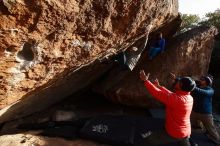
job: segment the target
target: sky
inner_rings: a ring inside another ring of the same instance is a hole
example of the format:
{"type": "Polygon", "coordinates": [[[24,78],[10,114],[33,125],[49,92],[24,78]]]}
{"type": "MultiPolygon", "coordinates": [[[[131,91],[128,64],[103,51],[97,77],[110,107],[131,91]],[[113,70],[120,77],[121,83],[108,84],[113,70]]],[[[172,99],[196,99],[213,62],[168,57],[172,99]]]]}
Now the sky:
{"type": "Polygon", "coordinates": [[[203,17],[206,13],[210,12],[214,12],[216,9],[220,9],[220,0],[179,0],[179,12],[181,12],[183,14],[196,14],[200,16],[201,17],[203,17]]]}

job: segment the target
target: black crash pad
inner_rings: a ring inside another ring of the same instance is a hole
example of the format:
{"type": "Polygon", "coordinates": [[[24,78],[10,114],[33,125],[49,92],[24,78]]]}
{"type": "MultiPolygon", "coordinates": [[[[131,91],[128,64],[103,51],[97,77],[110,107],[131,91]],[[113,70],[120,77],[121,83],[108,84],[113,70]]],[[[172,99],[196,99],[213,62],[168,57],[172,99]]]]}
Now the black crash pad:
{"type": "MultiPolygon", "coordinates": [[[[32,123],[22,124],[18,126],[19,129],[38,130],[44,130],[40,135],[49,136],[53,136],[66,138],[71,139],[75,139],[80,137],[97,141],[115,146],[147,146],[144,140],[141,136],[141,134],[146,132],[150,130],[153,131],[161,129],[164,127],[164,119],[155,118],[140,116],[113,116],[107,115],[105,116],[101,116],[90,118],[81,119],[76,121],[64,122],[58,122],[32,123]]],[[[200,146],[215,146],[215,144],[210,141],[204,134],[192,133],[191,138],[192,141],[200,146]]],[[[178,143],[170,143],[172,144],[160,145],[161,146],[179,146],[178,143]]]]}
{"type": "Polygon", "coordinates": [[[100,141],[101,142],[107,143],[113,145],[133,145],[135,136],[135,120],[131,119],[129,118],[131,117],[123,116],[103,116],[95,118],[94,118],[86,123],[84,127],[81,129],[80,134],[82,137],[100,141]]]}
{"type": "MultiPolygon", "coordinates": [[[[150,118],[146,117],[132,116],[99,116],[101,117],[96,117],[88,121],[85,125],[80,131],[80,135],[84,138],[86,138],[102,142],[113,145],[114,146],[121,146],[125,145],[125,146],[129,145],[136,146],[147,146],[144,140],[141,136],[141,134],[146,132],[150,130],[151,131],[159,130],[163,128],[164,126],[164,120],[162,119],[150,118]]],[[[199,144],[199,146],[216,146],[203,134],[199,134],[193,133],[191,137],[191,141],[195,143],[199,144]]],[[[171,143],[169,144],[164,144],[159,146],[179,146],[179,144],[177,143],[171,143]]]]}

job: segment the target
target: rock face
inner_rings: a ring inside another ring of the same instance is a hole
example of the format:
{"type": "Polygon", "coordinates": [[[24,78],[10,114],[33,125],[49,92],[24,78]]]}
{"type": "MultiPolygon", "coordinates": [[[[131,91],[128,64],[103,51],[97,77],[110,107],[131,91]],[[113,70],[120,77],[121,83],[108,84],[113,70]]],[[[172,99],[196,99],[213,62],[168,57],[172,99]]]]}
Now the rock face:
{"type": "Polygon", "coordinates": [[[203,26],[189,31],[179,35],[170,40],[167,47],[165,53],[161,54],[151,61],[147,60],[147,52],[142,55],[142,59],[137,67],[134,71],[125,73],[122,77],[118,79],[115,72],[110,73],[107,79],[101,82],[95,89],[100,89],[99,92],[114,101],[130,105],[153,107],[158,106],[158,102],[148,95],[148,93],[139,78],[139,70],[143,69],[151,74],[150,80],[154,80],[157,77],[161,84],[167,87],[172,84],[169,78],[169,72],[172,72],[180,76],[192,76],[197,77],[201,75],[207,74],[213,46],[214,36],[216,35],[217,31],[215,27],[208,28],[203,26]],[[109,80],[118,80],[112,84],[109,80]]]}
{"type": "Polygon", "coordinates": [[[219,100],[220,94],[220,66],[219,68],[220,64],[220,48],[219,50],[220,46],[220,33],[216,36],[215,41],[214,48],[212,54],[212,56],[209,69],[209,74],[210,74],[214,76],[214,80],[213,87],[215,91],[214,97],[213,98],[214,110],[218,110],[219,113],[220,111],[220,106],[219,108],[220,102],[220,98],[219,100]]]}
{"type": "Polygon", "coordinates": [[[132,44],[140,38],[144,36],[146,32],[151,32],[156,30],[165,23],[175,18],[178,14],[178,0],[166,0],[126,1],[106,0],[102,1],[92,0],[52,0],[27,0],[4,0],[0,2],[0,55],[1,59],[0,64],[0,108],[8,107],[1,111],[0,123],[2,122],[32,113],[43,109],[61,100],[71,94],[79,90],[84,88],[101,76],[109,68],[99,63],[103,58],[121,50],[126,50],[132,44]],[[147,26],[153,26],[151,29],[147,26]]]}
{"type": "Polygon", "coordinates": [[[17,134],[13,135],[10,135],[0,136],[0,142],[2,146],[107,146],[107,145],[94,142],[83,140],[73,140],[73,141],[61,139],[62,138],[53,138],[37,136],[29,134],[17,134]]]}
{"type": "Polygon", "coordinates": [[[219,69],[220,61],[220,48],[219,50],[220,46],[220,32],[216,37],[214,47],[212,54],[212,58],[211,59],[209,71],[211,75],[212,74],[215,78],[220,78],[220,67],[219,69]]]}

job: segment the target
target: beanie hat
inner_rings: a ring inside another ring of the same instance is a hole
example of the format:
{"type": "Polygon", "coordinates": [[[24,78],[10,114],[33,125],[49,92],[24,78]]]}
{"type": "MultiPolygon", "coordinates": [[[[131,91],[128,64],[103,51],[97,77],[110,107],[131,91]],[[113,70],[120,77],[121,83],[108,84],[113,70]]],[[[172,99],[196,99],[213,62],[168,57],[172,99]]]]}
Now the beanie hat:
{"type": "Polygon", "coordinates": [[[188,92],[192,91],[196,86],[196,84],[194,80],[193,80],[189,77],[184,77],[179,80],[181,84],[181,90],[188,92]]]}
{"type": "Polygon", "coordinates": [[[211,86],[212,85],[213,79],[211,76],[204,76],[202,77],[206,82],[208,86],[211,86]]]}

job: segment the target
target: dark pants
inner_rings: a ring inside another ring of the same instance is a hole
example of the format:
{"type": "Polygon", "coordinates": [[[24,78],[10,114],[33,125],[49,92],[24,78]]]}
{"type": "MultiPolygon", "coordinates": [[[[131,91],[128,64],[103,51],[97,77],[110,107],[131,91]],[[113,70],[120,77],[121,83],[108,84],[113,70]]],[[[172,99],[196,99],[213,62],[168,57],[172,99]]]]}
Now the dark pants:
{"type": "Polygon", "coordinates": [[[163,130],[152,132],[147,138],[145,138],[146,145],[152,146],[157,145],[163,144],[174,143],[178,143],[178,146],[191,146],[189,140],[189,138],[182,138],[180,139],[172,137],[168,135],[165,129],[161,129],[163,130]]]}
{"type": "Polygon", "coordinates": [[[158,55],[162,50],[162,49],[158,47],[156,48],[152,48],[149,50],[149,54],[147,55],[149,55],[149,59],[152,59],[158,55]]]}

